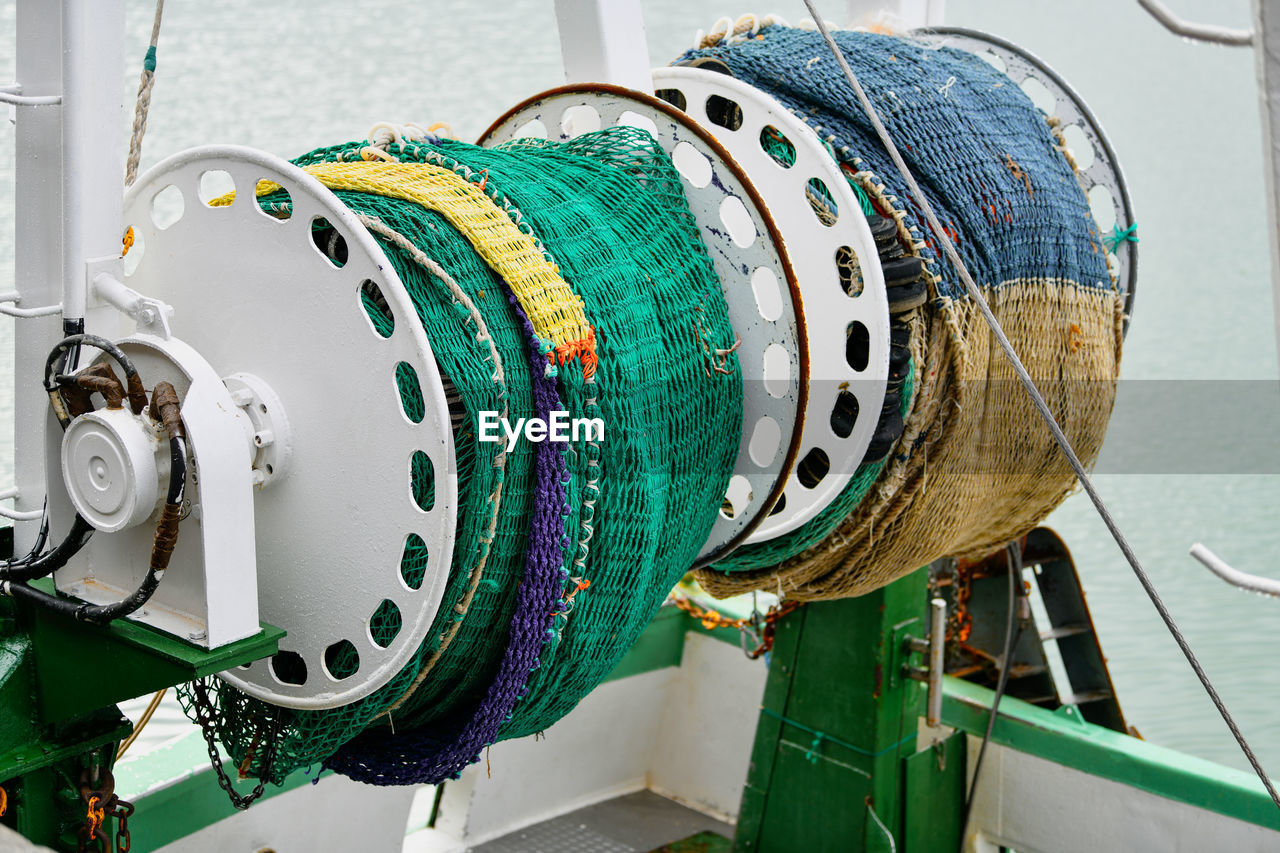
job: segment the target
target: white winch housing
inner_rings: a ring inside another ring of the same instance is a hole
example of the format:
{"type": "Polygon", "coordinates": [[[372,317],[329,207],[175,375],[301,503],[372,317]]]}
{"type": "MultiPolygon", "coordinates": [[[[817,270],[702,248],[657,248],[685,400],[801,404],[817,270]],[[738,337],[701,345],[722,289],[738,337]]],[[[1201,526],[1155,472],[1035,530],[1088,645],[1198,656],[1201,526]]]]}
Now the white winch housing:
{"type": "Polygon", "coordinates": [[[167,444],[161,441],[151,420],[145,415],[135,415],[127,407],[90,412],[74,420],[64,433],[62,444],[62,467],[69,496],[78,513],[97,530],[110,533],[141,524],[154,514],[163,498],[170,468],[167,444]]]}

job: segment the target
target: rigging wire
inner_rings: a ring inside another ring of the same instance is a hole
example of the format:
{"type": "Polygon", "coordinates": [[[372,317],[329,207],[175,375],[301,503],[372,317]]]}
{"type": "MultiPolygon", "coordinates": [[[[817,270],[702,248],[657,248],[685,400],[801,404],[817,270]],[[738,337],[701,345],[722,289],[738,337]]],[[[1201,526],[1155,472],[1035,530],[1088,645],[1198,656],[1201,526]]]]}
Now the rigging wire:
{"type": "Polygon", "coordinates": [[[804,0],[805,5],[886,150],[907,185],[939,244],[960,275],[970,299],[975,303],[1036,408],[1134,573],[1276,806],[1280,809],[1280,796],[1199,661],[1089,476],[1062,429],[1053,416],[1031,377],[956,250],[886,129],[878,112],[872,104],[811,0],[804,0]]]}
{"type": "Polygon", "coordinates": [[[987,723],[964,804],[961,823],[960,848],[962,853],[973,804],[987,748],[992,736],[1000,702],[1006,692],[1012,652],[1021,636],[1026,621],[1018,618],[1015,630],[1015,615],[1018,610],[1017,601],[1022,578],[1022,552],[1020,543],[1016,540],[1007,545],[1009,578],[1007,618],[1002,655],[999,662],[1000,672],[987,723]]]}

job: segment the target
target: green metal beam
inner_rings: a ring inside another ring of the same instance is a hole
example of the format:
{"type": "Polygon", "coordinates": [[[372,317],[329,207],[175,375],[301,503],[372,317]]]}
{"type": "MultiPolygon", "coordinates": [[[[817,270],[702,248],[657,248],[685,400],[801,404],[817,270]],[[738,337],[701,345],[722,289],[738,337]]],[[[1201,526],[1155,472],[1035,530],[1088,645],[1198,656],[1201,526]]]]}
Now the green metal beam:
{"type": "Polygon", "coordinates": [[[966,735],[955,731],[947,738],[905,759],[905,817],[903,853],[955,853],[960,847],[967,772],[966,761],[966,735]]]}
{"type": "MultiPolygon", "coordinates": [[[[1084,721],[1077,710],[1069,705],[1052,712],[1007,696],[1000,703],[1000,714],[993,729],[992,742],[1093,775],[1118,782],[1150,793],[1272,829],[1280,830],[1280,814],[1258,779],[1251,774],[1207,761],[1084,721]]],[[[944,679],[943,724],[982,737],[994,695],[989,689],[949,676],[944,679]]]]}
{"type": "Polygon", "coordinates": [[[925,635],[926,575],[920,572],[856,599],[809,604],[779,622],[735,838],[735,851],[901,850],[903,820],[903,759],[912,754],[923,696],[918,684],[904,677],[907,637],[925,635]]]}
{"type": "MultiPolygon", "coordinates": [[[[264,624],[260,634],[214,650],[203,649],[136,622],[120,619],[106,626],[91,625],[40,607],[30,606],[20,610],[19,620],[26,629],[35,658],[36,690],[42,721],[46,724],[72,718],[109,705],[232,668],[276,653],[283,630],[264,624]]],[[[51,581],[40,581],[32,584],[52,590],[51,581]]]]}

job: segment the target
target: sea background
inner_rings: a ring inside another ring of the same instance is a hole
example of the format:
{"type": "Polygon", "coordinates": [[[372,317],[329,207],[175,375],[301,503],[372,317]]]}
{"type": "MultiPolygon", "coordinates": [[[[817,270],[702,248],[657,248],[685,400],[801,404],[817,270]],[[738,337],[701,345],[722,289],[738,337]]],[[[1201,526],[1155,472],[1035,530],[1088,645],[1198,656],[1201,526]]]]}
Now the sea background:
{"type": "MultiPolygon", "coordinates": [[[[1141,272],[1132,331],[1125,344],[1123,379],[1229,388],[1249,397],[1229,418],[1265,419],[1263,444],[1232,449],[1241,462],[1210,474],[1174,473],[1203,450],[1173,413],[1145,433],[1146,473],[1101,473],[1097,484],[1221,693],[1272,775],[1280,776],[1280,667],[1275,648],[1280,602],[1240,593],[1210,575],[1186,554],[1191,542],[1203,541],[1240,569],[1278,577],[1280,482],[1274,466],[1251,467],[1251,454],[1272,455],[1277,366],[1268,247],[1267,223],[1256,67],[1252,51],[1189,43],[1164,31],[1133,2],[1017,2],[1010,0],[950,0],[946,23],[989,31],[1023,46],[1050,64],[1080,93],[1103,123],[1124,167],[1139,222],[1141,272]]],[[[177,150],[206,143],[240,143],[289,157],[325,144],[362,137],[375,121],[448,122],[460,139],[473,139],[498,115],[527,96],[563,82],[552,0],[335,3],[330,0],[226,0],[167,4],[142,168],[177,150]]],[[[1148,740],[1241,768],[1243,758],[1086,498],[1077,493],[1049,519],[1073,551],[1125,714],[1148,740]]],[[[806,16],[801,2],[751,10],[712,0],[644,0],[643,10],[653,65],[670,62],[721,15],[777,11],[793,23],[806,16]]],[[[0,122],[0,291],[14,288],[13,126],[0,122]]],[[[0,486],[12,478],[12,319],[0,319],[0,486]]],[[[121,85],[131,103],[151,23],[152,5],[144,0],[128,0],[128,72],[121,85]]],[[[1235,27],[1249,26],[1250,0],[1180,0],[1172,5],[1185,17],[1235,27]]],[[[170,700],[153,721],[134,753],[190,730],[170,700]]],[[[0,0],[0,83],[14,79],[14,0],[0,0]]],[[[830,20],[842,21],[843,4],[829,0],[819,5],[830,20]]],[[[127,707],[135,717],[146,699],[127,707]]]]}

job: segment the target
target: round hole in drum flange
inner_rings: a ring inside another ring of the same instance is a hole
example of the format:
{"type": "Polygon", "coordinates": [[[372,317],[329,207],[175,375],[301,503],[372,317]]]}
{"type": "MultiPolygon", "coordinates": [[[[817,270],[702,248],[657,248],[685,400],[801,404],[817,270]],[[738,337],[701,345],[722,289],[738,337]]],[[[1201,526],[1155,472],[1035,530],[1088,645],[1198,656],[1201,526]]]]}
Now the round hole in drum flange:
{"type": "Polygon", "coordinates": [[[826,185],[821,179],[814,177],[809,180],[805,187],[806,197],[815,216],[822,225],[829,227],[835,225],[839,217],[839,209],[834,197],[826,185]]]}
{"type": "Polygon", "coordinates": [[[1070,152],[1078,170],[1082,172],[1092,167],[1096,159],[1096,153],[1092,143],[1083,129],[1079,125],[1073,124],[1065,127],[1062,131],[1063,141],[1070,152]]]}
{"type": "Polygon", "coordinates": [[[587,104],[578,104],[567,108],[563,113],[560,124],[563,134],[569,138],[573,138],[583,134],[597,131],[601,129],[601,116],[594,106],[587,104]]]}
{"type": "Polygon", "coordinates": [[[736,102],[713,93],[708,97],[705,105],[708,119],[712,123],[732,131],[737,131],[743,124],[743,114],[740,105],[736,102]]]}
{"type": "Polygon", "coordinates": [[[544,123],[538,119],[532,119],[524,124],[513,133],[513,138],[525,138],[548,139],[548,130],[544,123]]]}
{"type": "Polygon", "coordinates": [[[759,139],[762,149],[776,164],[785,169],[793,166],[797,158],[795,146],[782,132],[772,125],[766,125],[761,131],[759,139]]]}
{"type": "Polygon", "coordinates": [[[734,195],[730,195],[725,197],[721,203],[719,211],[721,221],[727,230],[734,243],[741,248],[748,248],[755,243],[758,233],[750,214],[741,199],[734,195]]]}
{"type": "Polygon", "coordinates": [[[721,514],[728,519],[732,519],[748,508],[754,498],[750,483],[745,476],[738,474],[732,477],[727,488],[725,498],[721,508],[721,514]]]}
{"type": "Polygon", "coordinates": [[[858,297],[863,292],[864,284],[862,269],[857,254],[851,247],[843,245],[837,248],[835,255],[835,262],[842,290],[850,297],[858,297]]]}
{"type": "Polygon", "coordinates": [[[701,152],[687,141],[681,141],[675,145],[672,151],[672,162],[678,172],[696,188],[700,189],[710,184],[713,176],[713,169],[711,161],[701,152]]]}
{"type": "Polygon", "coordinates": [[[266,179],[260,179],[254,183],[255,191],[256,207],[261,214],[280,221],[288,221],[292,215],[292,197],[288,190],[266,179]]]}
{"type": "Polygon", "coordinates": [[[786,495],[785,492],[780,495],[778,499],[770,510],[768,515],[771,516],[777,515],[783,512],[786,506],[786,495]]]}
{"type": "Polygon", "coordinates": [[[830,470],[830,460],[826,453],[820,448],[814,447],[806,455],[797,466],[796,471],[797,480],[805,489],[814,489],[826,476],[830,470]]]}
{"type": "Polygon", "coordinates": [[[1105,235],[1111,233],[1116,224],[1117,219],[1116,208],[1114,198],[1109,188],[1102,184],[1098,184],[1089,189],[1087,196],[1092,214],[1096,223],[1105,235]]]}
{"type": "Polygon", "coordinates": [[[654,94],[660,99],[670,104],[682,112],[687,111],[687,99],[685,95],[681,90],[672,88],[657,89],[654,94]]]}
{"type": "Polygon", "coordinates": [[[176,185],[170,184],[162,189],[152,198],[151,209],[151,220],[158,230],[165,230],[171,227],[181,219],[185,211],[185,199],[183,193],[176,185]]]}
{"type": "Polygon", "coordinates": [[[975,53],[979,58],[986,62],[1002,74],[1006,71],[1006,64],[1002,58],[991,50],[985,50],[975,53]]]}
{"type": "Polygon", "coordinates": [[[304,685],[308,677],[307,666],[302,657],[296,652],[281,650],[271,657],[269,665],[273,675],[282,683],[293,685],[304,685]]]}
{"type": "Polygon", "coordinates": [[[860,372],[865,370],[869,363],[870,334],[866,326],[862,322],[854,320],[847,327],[847,334],[845,355],[847,364],[854,370],[860,372]]]}
{"type": "Polygon", "coordinates": [[[774,322],[781,317],[783,309],[783,299],[777,275],[771,268],[762,266],[757,268],[751,275],[751,283],[758,311],[761,317],[769,322],[774,322]]]}
{"type": "Polygon", "coordinates": [[[1020,83],[1020,87],[1034,105],[1046,115],[1053,116],[1056,111],[1056,99],[1054,95],[1046,85],[1035,77],[1027,77],[1020,83]]]}
{"type": "Polygon", "coordinates": [[[779,343],[774,342],[769,344],[764,351],[762,361],[762,379],[765,391],[772,397],[779,400],[786,394],[791,384],[790,361],[788,350],[779,343]]]}
{"type": "Polygon", "coordinates": [[[389,338],[393,332],[395,324],[394,316],[384,295],[376,283],[369,279],[365,279],[360,286],[360,295],[362,307],[374,330],[381,338],[389,338]]]}
{"type": "Polygon", "coordinates": [[[350,641],[343,639],[327,647],[324,656],[325,667],[331,677],[337,680],[343,680],[355,674],[359,669],[360,661],[359,654],[355,647],[350,641]]]}
{"type": "Polygon", "coordinates": [[[398,606],[389,599],[384,599],[375,610],[370,619],[369,626],[370,639],[380,648],[388,648],[400,632],[403,622],[402,614],[398,606]]]}
{"type": "Polygon", "coordinates": [[[197,192],[197,197],[207,207],[224,207],[229,206],[234,202],[236,187],[234,180],[229,173],[224,170],[208,170],[201,173],[198,183],[197,192]],[[214,205],[215,200],[223,203],[214,205]]]}
{"type": "Polygon", "coordinates": [[[409,590],[419,590],[423,583],[429,560],[428,549],[423,539],[417,533],[410,533],[406,538],[401,558],[400,569],[401,578],[409,590]]]}
{"type": "Polygon", "coordinates": [[[658,137],[658,129],[656,123],[650,117],[639,114],[633,111],[627,110],[622,113],[615,122],[615,126],[622,126],[631,127],[643,130],[651,136],[658,137]]]}
{"type": "Polygon", "coordinates": [[[395,371],[395,380],[400,398],[403,413],[411,423],[421,423],[425,416],[425,404],[421,386],[415,369],[406,362],[398,362],[395,371]]]}
{"type": "Polygon", "coordinates": [[[753,463],[762,468],[771,464],[774,460],[781,445],[781,429],[778,423],[772,417],[764,416],[759,419],[754,426],[748,446],[748,453],[753,463]]]}
{"type": "Polygon", "coordinates": [[[425,452],[418,450],[412,454],[410,466],[410,479],[412,496],[415,503],[423,512],[428,512],[434,507],[436,487],[433,462],[425,452]]]}
{"type": "Polygon", "coordinates": [[[317,216],[312,219],[311,228],[311,237],[313,244],[330,265],[336,268],[342,268],[346,264],[348,257],[348,248],[345,238],[325,217],[317,216]]]}
{"type": "Polygon", "coordinates": [[[846,390],[842,390],[838,395],[831,414],[830,423],[833,433],[842,439],[847,438],[852,432],[857,420],[859,409],[857,398],[846,390]]]}

